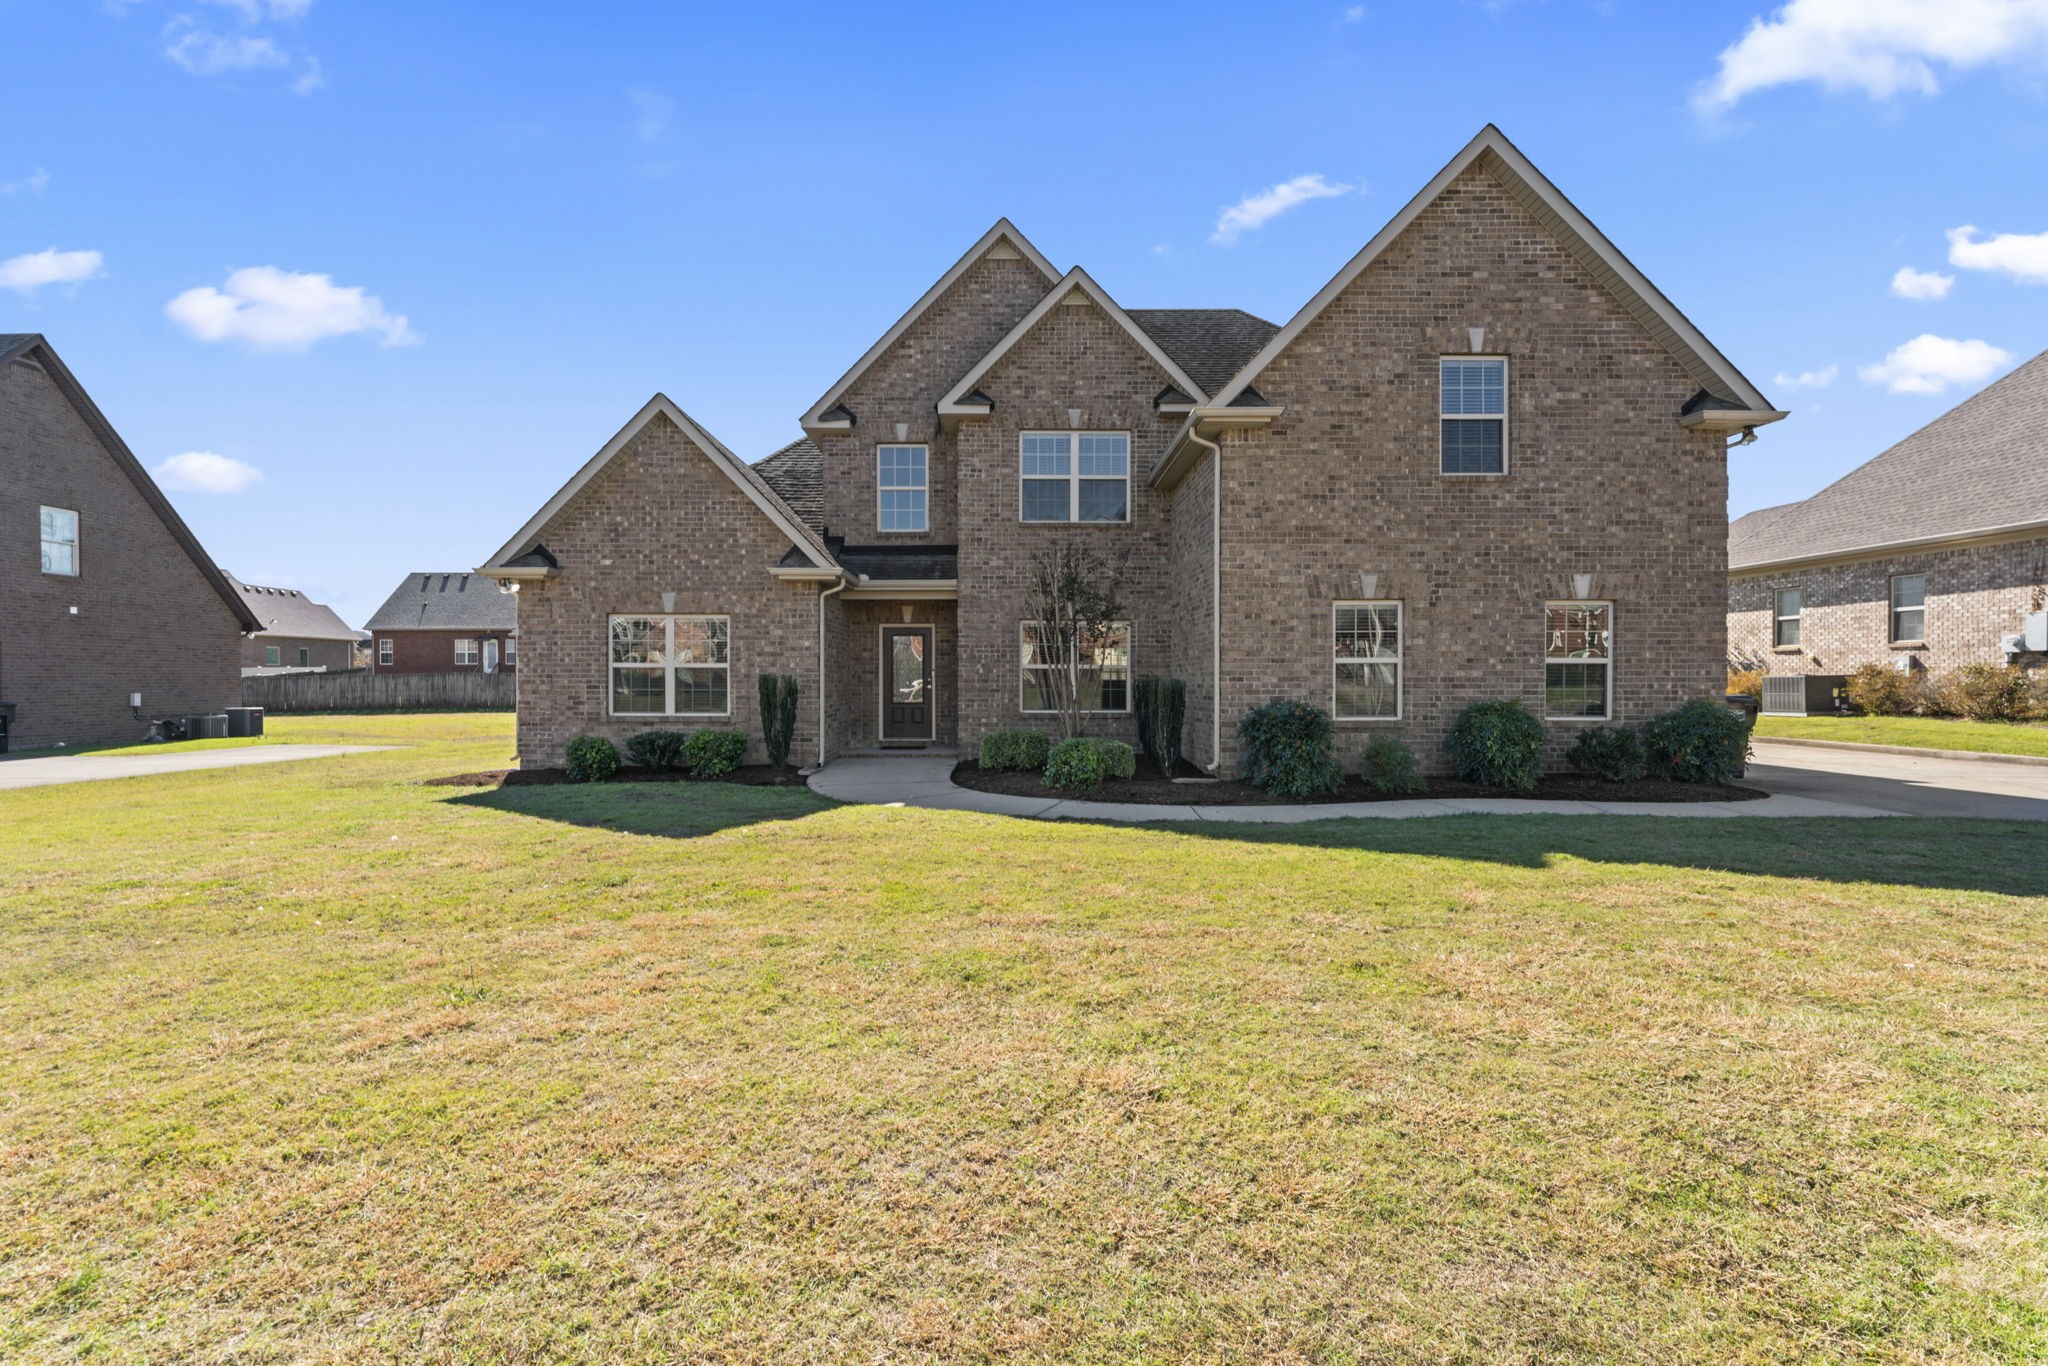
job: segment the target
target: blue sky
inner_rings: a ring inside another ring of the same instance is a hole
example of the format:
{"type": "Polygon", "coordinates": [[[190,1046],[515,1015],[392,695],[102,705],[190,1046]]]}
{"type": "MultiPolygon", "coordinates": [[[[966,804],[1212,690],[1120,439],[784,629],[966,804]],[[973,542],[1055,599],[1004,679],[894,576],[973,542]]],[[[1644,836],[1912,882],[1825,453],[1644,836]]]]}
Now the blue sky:
{"type": "Polygon", "coordinates": [[[750,459],[796,437],[796,417],[993,219],[1006,214],[1060,267],[1081,263],[1126,306],[1239,306],[1283,322],[1486,121],[1495,121],[1792,417],[1732,457],[1733,512],[1810,494],[2048,343],[2048,0],[1652,4],[1645,0],[1370,0],[1362,5],[727,6],[367,0],[0,0],[0,331],[44,331],[151,469],[223,566],[250,580],[304,587],[359,624],[407,570],[477,565],[658,388],[750,459]]]}

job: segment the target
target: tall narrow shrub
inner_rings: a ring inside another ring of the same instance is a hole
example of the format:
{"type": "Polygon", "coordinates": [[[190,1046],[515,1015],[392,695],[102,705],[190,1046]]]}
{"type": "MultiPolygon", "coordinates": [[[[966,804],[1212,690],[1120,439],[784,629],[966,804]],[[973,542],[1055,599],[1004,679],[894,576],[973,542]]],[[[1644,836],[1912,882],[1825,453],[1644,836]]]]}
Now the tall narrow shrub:
{"type": "Polygon", "coordinates": [[[790,675],[761,673],[757,681],[760,718],[764,741],[770,763],[776,767],[786,766],[794,735],[800,687],[797,679],[790,675]]]}
{"type": "Polygon", "coordinates": [[[1174,775],[1182,755],[1181,741],[1186,709],[1186,684],[1177,678],[1142,679],[1138,684],[1134,699],[1140,743],[1146,755],[1168,778],[1174,775]]]}

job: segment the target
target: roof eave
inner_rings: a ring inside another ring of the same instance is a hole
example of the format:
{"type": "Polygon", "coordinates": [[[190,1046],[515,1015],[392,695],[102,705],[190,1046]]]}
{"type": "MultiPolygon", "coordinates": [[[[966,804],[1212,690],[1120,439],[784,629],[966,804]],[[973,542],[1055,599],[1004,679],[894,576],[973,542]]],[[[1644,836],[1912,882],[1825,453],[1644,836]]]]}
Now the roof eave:
{"type": "Polygon", "coordinates": [[[1793,566],[1803,566],[1864,558],[1939,546],[1959,545],[2048,531],[2048,518],[1958,532],[1947,532],[1825,551],[1729,565],[1729,574],[1744,574],[1793,566]]]}
{"type": "Polygon", "coordinates": [[[1789,412],[1781,410],[1717,409],[1701,409],[1678,418],[1679,425],[1689,430],[1722,434],[1730,434],[1780,421],[1789,416],[1789,412]]]}
{"type": "Polygon", "coordinates": [[[1176,485],[1198,457],[1195,453],[1207,436],[1201,429],[1206,425],[1214,434],[1229,429],[1248,429],[1268,425],[1287,411],[1284,405],[1222,407],[1211,404],[1197,407],[1188,416],[1169,443],[1166,455],[1155,466],[1147,479],[1147,486],[1167,491],[1176,485]]]}

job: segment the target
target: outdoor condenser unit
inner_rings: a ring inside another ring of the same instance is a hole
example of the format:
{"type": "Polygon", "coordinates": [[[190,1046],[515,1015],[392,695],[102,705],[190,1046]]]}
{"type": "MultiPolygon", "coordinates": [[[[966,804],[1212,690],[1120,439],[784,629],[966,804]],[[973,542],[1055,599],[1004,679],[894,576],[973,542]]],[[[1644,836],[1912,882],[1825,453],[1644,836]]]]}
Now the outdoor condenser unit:
{"type": "Polygon", "coordinates": [[[1846,675],[1774,675],[1762,679],[1761,713],[1765,715],[1784,716],[1834,715],[1846,708],[1846,675]]]}

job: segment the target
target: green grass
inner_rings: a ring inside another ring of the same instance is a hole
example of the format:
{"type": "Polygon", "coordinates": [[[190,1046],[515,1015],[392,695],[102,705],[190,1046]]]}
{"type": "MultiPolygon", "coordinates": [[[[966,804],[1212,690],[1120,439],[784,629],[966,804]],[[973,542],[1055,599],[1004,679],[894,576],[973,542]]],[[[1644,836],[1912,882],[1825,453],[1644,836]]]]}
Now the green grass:
{"type": "Polygon", "coordinates": [[[1298,826],[1058,827],[969,814],[834,806],[803,792],[698,785],[486,790],[422,785],[422,779],[504,765],[507,717],[276,718],[276,737],[408,745],[349,758],[0,793],[0,1359],[146,1361],[1204,1360],[1705,1362],[2015,1360],[2048,1354],[2048,907],[2036,825],[1961,822],[1479,816],[1298,826]]]}
{"type": "Polygon", "coordinates": [[[1760,717],[1755,732],[1759,737],[1829,740],[1921,748],[2048,757],[2048,724],[2020,724],[1912,717],[1760,717]]]}

